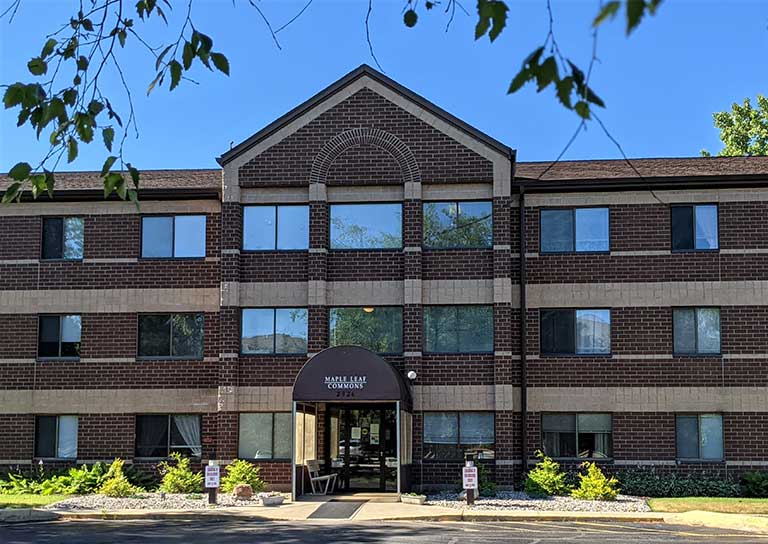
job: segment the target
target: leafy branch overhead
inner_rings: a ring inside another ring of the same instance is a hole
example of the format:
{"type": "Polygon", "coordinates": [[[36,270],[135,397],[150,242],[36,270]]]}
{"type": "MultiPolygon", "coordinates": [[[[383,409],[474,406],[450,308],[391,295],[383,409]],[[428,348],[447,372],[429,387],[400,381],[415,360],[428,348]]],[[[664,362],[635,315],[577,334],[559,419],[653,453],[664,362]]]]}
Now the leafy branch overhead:
{"type": "MultiPolygon", "coordinates": [[[[68,22],[48,35],[38,55],[26,63],[32,80],[5,85],[3,100],[5,109],[18,108],[18,127],[31,126],[39,140],[45,131],[50,146],[48,151],[34,166],[28,162],[19,162],[8,172],[12,182],[4,191],[3,202],[20,201],[24,190],[29,190],[33,198],[46,194],[53,198],[56,170],[63,159],[70,163],[77,159],[81,145],[101,141],[108,152],[100,173],[106,198],[113,194],[138,203],[140,173],[123,155],[124,142],[130,133],[138,134],[131,90],[119,60],[130,45],[146,50],[153,61],[153,75],[146,90],[147,94],[168,82],[168,90],[175,90],[198,63],[208,69],[230,75],[230,64],[225,55],[213,49],[214,40],[195,26],[192,19],[192,0],[137,0],[86,0],[68,22]],[[150,21],[162,21],[168,30],[169,39],[159,46],[151,46],[138,30],[150,21]],[[120,81],[124,92],[123,98],[102,94],[102,82],[107,76],[120,81]],[[121,116],[115,103],[128,104],[121,116]],[[173,6],[181,6],[183,11],[173,18],[173,6]]],[[[591,69],[583,70],[562,54],[555,38],[551,4],[547,0],[545,4],[549,17],[549,31],[543,44],[526,57],[508,89],[512,94],[533,81],[539,91],[552,87],[562,105],[585,119],[591,118],[591,106],[605,106],[589,84],[591,69]]],[[[477,0],[474,36],[476,40],[486,36],[494,43],[506,28],[511,12],[507,0],[477,0]]],[[[624,9],[628,34],[636,28],[646,14],[653,16],[662,0],[615,0],[600,5],[593,22],[594,28],[616,17],[624,9]]],[[[418,25],[420,8],[432,13],[443,12],[449,28],[457,11],[470,15],[459,0],[406,0],[402,21],[409,29],[418,25]]],[[[256,0],[246,0],[262,20],[278,48],[277,34],[301,16],[312,5],[312,0],[275,31],[256,0]]],[[[23,0],[11,0],[10,6],[0,17],[12,21],[23,0]]],[[[372,55],[368,24],[374,0],[368,0],[365,24],[372,55]]]]}

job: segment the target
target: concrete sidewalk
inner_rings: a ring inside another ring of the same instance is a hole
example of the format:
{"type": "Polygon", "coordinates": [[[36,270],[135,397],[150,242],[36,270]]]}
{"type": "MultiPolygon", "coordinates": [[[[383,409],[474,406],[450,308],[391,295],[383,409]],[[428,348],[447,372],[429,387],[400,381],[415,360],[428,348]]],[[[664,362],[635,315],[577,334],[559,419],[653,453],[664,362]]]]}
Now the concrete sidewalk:
{"type": "MultiPolygon", "coordinates": [[[[587,522],[591,521],[635,523],[639,522],[681,524],[752,532],[768,535],[768,517],[696,511],[681,513],[641,512],[586,512],[519,510],[473,510],[424,505],[420,506],[396,503],[365,502],[347,521],[437,521],[468,522],[501,521],[513,522],[558,521],[587,522]]],[[[0,523],[12,523],[36,521],[50,521],[55,519],[76,520],[96,519],[105,520],[158,519],[195,519],[218,520],[248,519],[264,521],[304,521],[326,501],[308,502],[289,502],[277,507],[232,507],[211,509],[175,510],[70,511],[66,510],[12,509],[0,510],[0,523]]],[[[323,522],[323,518],[313,518],[313,522],[323,522]]]]}

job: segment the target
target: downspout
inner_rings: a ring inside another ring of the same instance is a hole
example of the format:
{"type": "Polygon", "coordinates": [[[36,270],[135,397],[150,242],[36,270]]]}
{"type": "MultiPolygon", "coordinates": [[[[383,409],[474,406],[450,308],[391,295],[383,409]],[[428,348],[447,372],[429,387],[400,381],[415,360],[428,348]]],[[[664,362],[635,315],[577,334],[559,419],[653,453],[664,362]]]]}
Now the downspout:
{"type": "Polygon", "coordinates": [[[519,270],[520,304],[520,360],[521,364],[520,383],[521,449],[522,473],[527,472],[527,458],[528,444],[527,421],[528,410],[527,401],[527,317],[526,286],[527,278],[526,255],[527,250],[525,222],[525,186],[520,183],[519,190],[519,270]]]}

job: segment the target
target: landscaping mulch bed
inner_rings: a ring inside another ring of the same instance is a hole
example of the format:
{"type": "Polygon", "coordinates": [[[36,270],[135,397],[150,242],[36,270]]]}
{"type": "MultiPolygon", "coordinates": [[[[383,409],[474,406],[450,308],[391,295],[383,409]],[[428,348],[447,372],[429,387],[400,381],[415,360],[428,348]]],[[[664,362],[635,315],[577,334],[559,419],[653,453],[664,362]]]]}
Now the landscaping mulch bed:
{"type": "Polygon", "coordinates": [[[75,496],[65,500],[45,506],[44,508],[50,510],[90,510],[107,511],[137,509],[158,510],[162,509],[175,510],[202,509],[234,507],[248,507],[261,506],[256,496],[248,500],[234,498],[230,493],[220,493],[217,498],[217,505],[209,505],[207,495],[199,494],[166,494],[163,499],[160,493],[145,492],[133,497],[119,498],[114,498],[96,494],[75,496]]]}
{"type": "Polygon", "coordinates": [[[428,496],[426,504],[454,508],[468,508],[474,510],[531,510],[554,511],[605,512],[647,512],[651,511],[644,498],[639,497],[619,495],[614,501],[595,501],[581,500],[563,496],[544,498],[533,498],[522,492],[507,491],[498,493],[493,497],[483,497],[477,500],[473,506],[467,506],[465,499],[460,501],[457,493],[442,493],[428,496]]]}

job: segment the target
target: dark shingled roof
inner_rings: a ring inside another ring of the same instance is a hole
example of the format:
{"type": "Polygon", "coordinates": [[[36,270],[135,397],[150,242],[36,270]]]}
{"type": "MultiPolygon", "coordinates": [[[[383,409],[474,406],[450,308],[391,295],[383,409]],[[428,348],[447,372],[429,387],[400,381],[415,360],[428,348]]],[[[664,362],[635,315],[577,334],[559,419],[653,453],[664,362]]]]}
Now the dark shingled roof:
{"type": "MultiPolygon", "coordinates": [[[[768,182],[768,157],[693,157],[691,158],[664,158],[630,159],[631,163],[643,178],[692,178],[734,176],[754,176],[765,175],[768,182]]],[[[540,178],[538,177],[550,166],[551,162],[517,162],[516,167],[516,178],[523,180],[560,181],[638,179],[637,173],[622,159],[615,160],[579,160],[558,162],[540,178]]]]}
{"type": "MultiPolygon", "coordinates": [[[[140,178],[140,189],[149,189],[172,190],[205,189],[220,192],[222,183],[222,171],[218,169],[169,169],[167,170],[142,170],[140,178]]],[[[55,187],[56,191],[76,191],[103,190],[103,182],[99,172],[94,171],[88,172],[82,171],[80,172],[55,172],[55,178],[56,182],[55,187]]],[[[0,191],[5,190],[12,181],[7,177],[0,180],[0,191]]],[[[130,179],[126,172],[125,177],[130,179]]]]}

